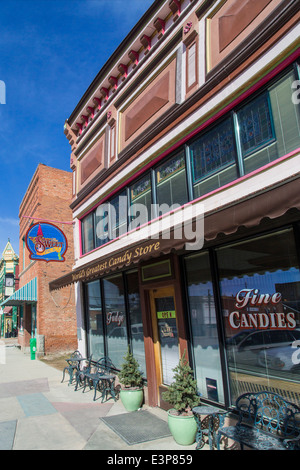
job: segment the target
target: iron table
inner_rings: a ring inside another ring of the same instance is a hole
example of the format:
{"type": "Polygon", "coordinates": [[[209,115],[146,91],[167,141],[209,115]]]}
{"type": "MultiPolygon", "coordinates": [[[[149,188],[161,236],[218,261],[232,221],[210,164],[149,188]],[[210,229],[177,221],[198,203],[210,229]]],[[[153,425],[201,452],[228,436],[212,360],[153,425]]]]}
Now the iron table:
{"type": "Polygon", "coordinates": [[[216,438],[217,434],[216,432],[219,427],[223,425],[224,421],[224,414],[226,414],[226,411],[212,406],[206,405],[202,405],[193,408],[192,410],[197,424],[197,431],[196,440],[197,444],[196,448],[197,450],[202,449],[205,443],[203,436],[208,435],[210,450],[213,450],[216,443],[216,438]],[[207,416],[207,427],[203,429],[202,425],[203,421],[201,420],[201,416],[207,416]]]}

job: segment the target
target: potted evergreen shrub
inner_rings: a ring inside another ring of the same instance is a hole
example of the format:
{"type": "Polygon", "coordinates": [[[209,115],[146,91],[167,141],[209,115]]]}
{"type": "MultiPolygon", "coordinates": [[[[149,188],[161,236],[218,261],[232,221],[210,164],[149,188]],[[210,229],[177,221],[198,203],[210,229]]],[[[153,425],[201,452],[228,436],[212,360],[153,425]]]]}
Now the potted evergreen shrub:
{"type": "Polygon", "coordinates": [[[127,354],[124,357],[124,361],[121,367],[121,369],[118,375],[122,387],[120,391],[120,397],[123,404],[128,411],[134,411],[138,410],[141,406],[143,401],[143,379],[141,373],[139,369],[139,365],[137,361],[132,354],[128,348],[127,354]]]}
{"type": "Polygon", "coordinates": [[[168,425],[173,437],[178,444],[185,445],[189,445],[194,444],[197,430],[197,424],[191,409],[200,404],[200,398],[197,392],[197,388],[196,381],[193,376],[193,372],[185,356],[185,351],[178,365],[173,369],[174,373],[174,381],[169,387],[167,391],[162,394],[162,398],[174,407],[168,411],[168,425]]]}

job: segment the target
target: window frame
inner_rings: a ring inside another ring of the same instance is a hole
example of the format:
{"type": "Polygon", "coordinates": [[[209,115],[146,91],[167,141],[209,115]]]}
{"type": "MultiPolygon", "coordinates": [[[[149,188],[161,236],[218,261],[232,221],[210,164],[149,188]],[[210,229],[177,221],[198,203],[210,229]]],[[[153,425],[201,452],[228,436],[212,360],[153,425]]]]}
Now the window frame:
{"type": "Polygon", "coordinates": [[[194,186],[216,174],[217,174],[235,164],[236,166],[238,177],[240,173],[238,157],[238,151],[235,133],[235,125],[233,117],[231,114],[225,113],[227,114],[215,122],[212,127],[208,126],[201,134],[195,137],[192,141],[188,143],[189,151],[190,155],[189,155],[191,167],[191,174],[192,180],[193,190],[194,192],[194,186]],[[216,170],[212,170],[208,172],[204,175],[196,180],[195,181],[195,177],[194,164],[193,165],[194,158],[191,154],[191,146],[196,142],[215,130],[217,127],[221,126],[227,120],[231,122],[232,130],[233,140],[235,151],[234,163],[227,163],[223,165],[216,170]]]}
{"type": "Polygon", "coordinates": [[[248,157],[253,154],[267,147],[276,141],[276,134],[275,129],[272,109],[271,105],[269,89],[272,85],[272,83],[268,83],[266,87],[254,96],[253,96],[246,102],[243,103],[238,107],[234,109],[234,113],[236,117],[235,126],[237,126],[237,132],[239,135],[239,139],[238,144],[240,147],[241,154],[243,161],[248,157]],[[255,146],[244,152],[241,137],[240,126],[238,114],[242,109],[246,107],[251,105],[255,101],[260,99],[265,94],[267,99],[268,113],[269,113],[272,137],[255,146]]]}

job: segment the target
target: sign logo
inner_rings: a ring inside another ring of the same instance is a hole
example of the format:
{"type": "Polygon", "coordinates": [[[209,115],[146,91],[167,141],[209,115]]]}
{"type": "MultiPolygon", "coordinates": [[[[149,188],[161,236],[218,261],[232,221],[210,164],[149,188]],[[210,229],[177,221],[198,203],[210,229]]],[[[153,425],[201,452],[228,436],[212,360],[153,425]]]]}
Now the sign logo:
{"type": "Polygon", "coordinates": [[[235,295],[235,306],[237,310],[230,313],[229,318],[229,324],[232,329],[276,329],[280,330],[285,329],[292,330],[296,328],[297,324],[294,312],[284,312],[281,293],[277,292],[273,294],[261,294],[259,289],[243,289],[235,295]],[[275,311],[277,306],[279,312],[275,311]]]}
{"type": "Polygon", "coordinates": [[[36,223],[29,228],[26,235],[26,245],[30,253],[30,260],[40,260],[48,262],[65,262],[64,254],[66,253],[68,245],[66,236],[64,234],[59,228],[52,224],[48,223],[36,223]]]}

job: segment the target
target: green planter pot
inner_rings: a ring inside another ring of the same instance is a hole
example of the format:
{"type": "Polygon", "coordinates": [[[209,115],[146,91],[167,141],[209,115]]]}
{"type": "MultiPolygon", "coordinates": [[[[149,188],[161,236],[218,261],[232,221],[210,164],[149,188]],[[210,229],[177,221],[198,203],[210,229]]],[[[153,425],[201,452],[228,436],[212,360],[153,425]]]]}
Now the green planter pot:
{"type": "Polygon", "coordinates": [[[170,431],[175,441],[179,444],[185,446],[192,445],[195,441],[197,429],[197,424],[195,419],[193,415],[191,416],[180,416],[172,415],[169,409],[168,414],[168,423],[170,431]]]}
{"type": "Polygon", "coordinates": [[[143,400],[143,389],[133,390],[128,390],[122,389],[120,392],[120,397],[123,404],[127,411],[136,411],[141,407],[143,400]]]}

